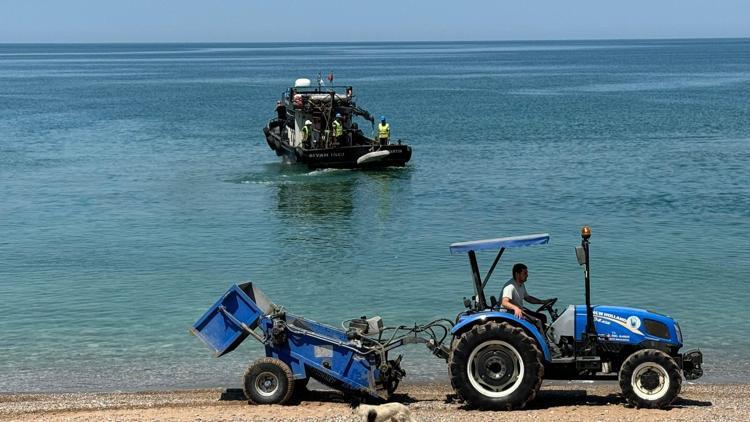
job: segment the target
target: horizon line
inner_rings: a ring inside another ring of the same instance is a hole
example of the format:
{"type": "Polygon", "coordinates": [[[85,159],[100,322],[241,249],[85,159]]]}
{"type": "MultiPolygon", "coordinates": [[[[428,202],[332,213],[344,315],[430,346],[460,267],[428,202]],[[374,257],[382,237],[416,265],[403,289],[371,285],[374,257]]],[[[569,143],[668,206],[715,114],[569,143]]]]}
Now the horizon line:
{"type": "Polygon", "coordinates": [[[621,38],[565,38],[555,39],[551,38],[529,39],[493,39],[455,40],[381,40],[323,41],[110,41],[88,42],[57,42],[53,41],[35,42],[0,42],[0,45],[91,45],[114,44],[343,44],[367,44],[390,43],[455,43],[470,42],[474,43],[491,42],[571,42],[594,41],[656,41],[699,40],[735,40],[750,39],[750,36],[704,36],[696,37],[681,37],[621,38]]]}

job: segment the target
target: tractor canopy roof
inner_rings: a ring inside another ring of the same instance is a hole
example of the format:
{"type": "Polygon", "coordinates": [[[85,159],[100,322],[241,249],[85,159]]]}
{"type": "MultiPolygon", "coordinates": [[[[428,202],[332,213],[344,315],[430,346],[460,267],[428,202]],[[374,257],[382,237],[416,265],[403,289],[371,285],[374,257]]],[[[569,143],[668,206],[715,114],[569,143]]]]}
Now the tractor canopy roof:
{"type": "Polygon", "coordinates": [[[514,248],[548,244],[550,236],[546,233],[541,234],[536,234],[501,238],[480,240],[454,243],[450,245],[450,253],[454,254],[471,251],[490,250],[496,250],[506,248],[514,248]]]}

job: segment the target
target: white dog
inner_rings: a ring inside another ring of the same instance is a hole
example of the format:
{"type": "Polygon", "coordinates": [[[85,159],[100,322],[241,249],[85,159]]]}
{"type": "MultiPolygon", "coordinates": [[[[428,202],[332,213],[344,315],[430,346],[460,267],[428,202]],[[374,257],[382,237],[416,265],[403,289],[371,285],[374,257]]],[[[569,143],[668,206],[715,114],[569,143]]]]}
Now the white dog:
{"type": "Polygon", "coordinates": [[[393,402],[375,406],[373,405],[361,404],[357,402],[353,402],[352,405],[354,414],[361,416],[365,422],[415,422],[408,407],[404,404],[393,402]]]}

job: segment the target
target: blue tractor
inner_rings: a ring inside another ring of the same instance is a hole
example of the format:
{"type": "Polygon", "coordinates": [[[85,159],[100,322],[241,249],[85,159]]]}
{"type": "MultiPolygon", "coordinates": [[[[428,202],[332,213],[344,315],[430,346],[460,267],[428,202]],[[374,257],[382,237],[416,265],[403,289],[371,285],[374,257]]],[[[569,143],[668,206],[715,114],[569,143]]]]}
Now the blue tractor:
{"type": "Polygon", "coordinates": [[[520,409],[534,399],[544,379],[572,380],[589,379],[618,379],[624,398],[633,406],[647,408],[663,408],[669,406],[680,392],[683,376],[691,381],[702,376],[702,354],[698,349],[680,353],[683,341],[679,324],[670,317],[641,309],[613,306],[592,305],[590,300],[589,255],[590,227],[581,230],[582,242],[576,249],[577,262],[584,267],[586,305],[570,305],[560,314],[554,308],[556,298],[545,302],[535,311],[548,313],[550,323],[540,327],[502,308],[493,296],[488,301],[483,290],[505,249],[547,244],[550,236],[543,234],[459,243],[450,245],[451,253],[468,253],[472,272],[475,295],[465,302],[467,310],[459,314],[451,331],[453,339],[448,360],[451,383],[457,394],[471,406],[487,409],[520,409]],[[476,252],[482,250],[500,250],[483,280],[478,268],[476,252]]]}
{"type": "Polygon", "coordinates": [[[668,406],[680,392],[683,374],[686,379],[698,379],[702,374],[702,353],[697,350],[680,353],[683,341],[679,325],[669,317],[640,309],[591,305],[589,274],[589,227],[583,227],[581,245],[575,249],[578,261],[585,269],[586,305],[569,306],[560,314],[553,307],[557,299],[546,301],[536,312],[548,312],[550,323],[538,326],[503,309],[494,297],[486,298],[484,288],[506,249],[547,244],[550,235],[542,234],[457,243],[450,245],[451,253],[468,253],[475,294],[463,302],[467,309],[459,313],[454,321],[442,318],[422,325],[385,326],[379,317],[350,319],[336,328],[291,313],[270,301],[253,283],[233,285],[194,324],[191,331],[214,351],[217,357],[233,351],[245,338],[253,337],[264,346],[266,356],[251,364],[243,378],[244,390],[249,402],[257,404],[282,404],[287,402],[312,379],[349,394],[374,401],[388,400],[406,373],[400,366],[401,356],[394,358],[389,354],[395,349],[408,344],[425,344],[434,354],[448,363],[451,384],[458,396],[471,407],[486,409],[520,409],[534,399],[544,379],[619,379],[624,397],[636,407],[661,408],[668,406]],[[476,251],[500,250],[486,276],[482,278],[477,264],[476,251]]]}

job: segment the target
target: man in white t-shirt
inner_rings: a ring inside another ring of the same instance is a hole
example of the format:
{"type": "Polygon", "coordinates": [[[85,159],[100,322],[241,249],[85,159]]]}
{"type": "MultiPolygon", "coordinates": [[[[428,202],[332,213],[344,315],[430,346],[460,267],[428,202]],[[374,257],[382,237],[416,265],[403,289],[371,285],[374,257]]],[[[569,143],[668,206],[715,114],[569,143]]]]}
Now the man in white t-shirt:
{"type": "Polygon", "coordinates": [[[523,307],[523,301],[540,305],[545,303],[546,301],[537,298],[530,295],[526,292],[525,283],[528,278],[528,267],[522,263],[518,263],[513,266],[512,272],[513,276],[503,287],[501,297],[501,306],[513,312],[516,317],[526,319],[537,325],[541,332],[544,332],[544,326],[548,320],[544,314],[535,312],[523,307]]]}

